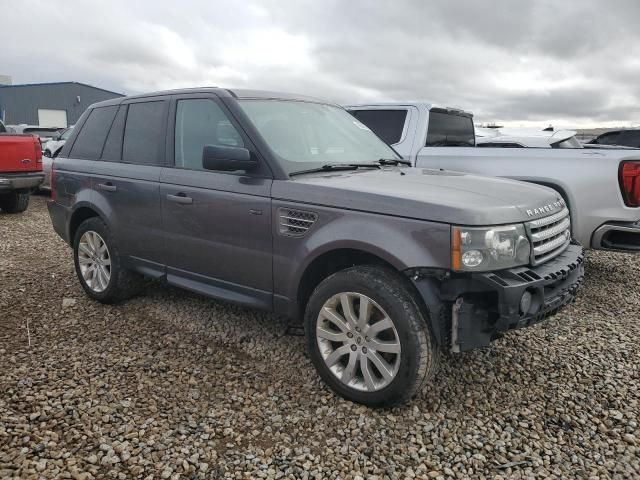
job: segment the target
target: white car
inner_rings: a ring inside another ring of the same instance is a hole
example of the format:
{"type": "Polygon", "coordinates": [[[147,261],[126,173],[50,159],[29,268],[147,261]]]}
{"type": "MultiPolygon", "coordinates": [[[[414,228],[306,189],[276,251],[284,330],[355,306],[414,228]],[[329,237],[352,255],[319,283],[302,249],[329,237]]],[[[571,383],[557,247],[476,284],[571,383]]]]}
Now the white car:
{"type": "Polygon", "coordinates": [[[476,147],[509,148],[519,148],[523,147],[538,148],[583,148],[580,142],[575,136],[577,132],[570,130],[561,130],[555,131],[539,130],[504,128],[499,129],[475,127],[476,147]]]}
{"type": "Polygon", "coordinates": [[[64,130],[53,137],[50,140],[43,144],[43,152],[44,156],[48,157],[52,157],[53,153],[60,147],[63,146],[71,134],[73,129],[73,126],[64,130]]]}
{"type": "Polygon", "coordinates": [[[50,190],[51,186],[51,179],[50,179],[53,160],[55,154],[66,142],[73,130],[73,126],[61,132],[43,145],[43,171],[45,175],[45,178],[39,189],[50,190]]]}
{"type": "Polygon", "coordinates": [[[58,135],[59,135],[60,129],[55,127],[43,127],[35,125],[20,124],[18,125],[6,125],[7,131],[11,133],[22,134],[29,134],[33,135],[38,136],[42,145],[43,145],[58,135]]]}

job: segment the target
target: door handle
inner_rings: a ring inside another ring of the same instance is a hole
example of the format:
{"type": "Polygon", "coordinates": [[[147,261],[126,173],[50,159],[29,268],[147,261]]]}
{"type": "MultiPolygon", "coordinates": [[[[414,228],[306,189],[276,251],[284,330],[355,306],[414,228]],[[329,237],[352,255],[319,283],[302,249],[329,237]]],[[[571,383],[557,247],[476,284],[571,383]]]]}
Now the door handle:
{"type": "Polygon", "coordinates": [[[115,192],[117,189],[117,187],[110,182],[108,182],[104,184],[101,183],[97,185],[98,189],[101,190],[111,192],[115,192]]]}
{"type": "Polygon", "coordinates": [[[166,196],[168,200],[179,204],[192,204],[193,202],[193,198],[189,197],[185,194],[181,192],[175,195],[167,194],[166,196]]]}

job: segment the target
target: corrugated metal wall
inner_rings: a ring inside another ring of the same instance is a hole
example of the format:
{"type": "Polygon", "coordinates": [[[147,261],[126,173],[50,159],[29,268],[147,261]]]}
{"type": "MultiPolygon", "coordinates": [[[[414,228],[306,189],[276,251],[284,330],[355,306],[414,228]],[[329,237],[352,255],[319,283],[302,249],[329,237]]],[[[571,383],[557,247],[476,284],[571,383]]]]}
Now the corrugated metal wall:
{"type": "Polygon", "coordinates": [[[69,82],[64,83],[0,86],[0,117],[4,116],[4,124],[25,124],[38,125],[38,109],[66,110],[68,125],[73,125],[88,106],[97,102],[122,96],[122,95],[79,83],[69,82]]]}

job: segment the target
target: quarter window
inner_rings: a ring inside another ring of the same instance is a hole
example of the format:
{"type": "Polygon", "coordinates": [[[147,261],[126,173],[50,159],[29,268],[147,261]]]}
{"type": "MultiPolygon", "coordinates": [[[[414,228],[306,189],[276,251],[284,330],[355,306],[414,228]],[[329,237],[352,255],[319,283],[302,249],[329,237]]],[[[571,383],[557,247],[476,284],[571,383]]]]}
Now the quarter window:
{"type": "Polygon", "coordinates": [[[215,102],[209,99],[190,99],[186,100],[179,100],[177,104],[175,128],[175,167],[197,170],[202,170],[202,156],[204,147],[208,145],[221,146],[244,147],[242,138],[225,113],[215,102]]]}
{"type": "Polygon", "coordinates": [[[386,143],[390,145],[398,144],[401,140],[408,111],[405,109],[371,110],[367,109],[365,110],[352,110],[350,113],[362,123],[368,127],[386,143]]]}
{"type": "Polygon", "coordinates": [[[139,164],[162,165],[164,161],[163,151],[165,146],[163,130],[166,108],[166,101],[153,101],[129,104],[124,135],[122,160],[125,162],[139,164]]]}
{"type": "Polygon", "coordinates": [[[73,158],[92,160],[97,160],[101,155],[107,135],[116,113],[118,106],[116,106],[94,108],[89,114],[76,139],[69,155],[73,158]]]}

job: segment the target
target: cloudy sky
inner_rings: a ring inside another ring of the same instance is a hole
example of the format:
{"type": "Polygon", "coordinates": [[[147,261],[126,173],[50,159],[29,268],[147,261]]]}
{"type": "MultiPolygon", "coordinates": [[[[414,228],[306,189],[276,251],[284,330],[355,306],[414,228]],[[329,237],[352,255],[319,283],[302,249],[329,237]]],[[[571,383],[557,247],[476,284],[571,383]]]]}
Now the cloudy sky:
{"type": "Polygon", "coordinates": [[[102,1],[0,0],[2,8],[0,62],[0,74],[12,75],[14,83],[75,80],[128,94],[177,87],[211,85],[289,91],[327,98],[337,102],[421,99],[474,111],[477,121],[494,121],[513,126],[553,125],[570,127],[628,125],[640,125],[640,4],[637,0],[592,1],[588,0],[484,1],[462,0],[399,1],[353,0],[228,1],[199,0],[133,2],[116,0],[102,1]]]}

